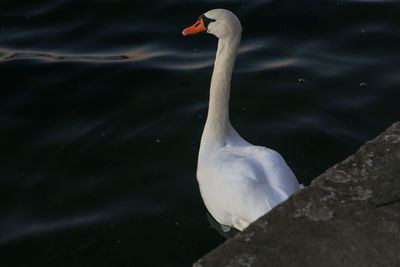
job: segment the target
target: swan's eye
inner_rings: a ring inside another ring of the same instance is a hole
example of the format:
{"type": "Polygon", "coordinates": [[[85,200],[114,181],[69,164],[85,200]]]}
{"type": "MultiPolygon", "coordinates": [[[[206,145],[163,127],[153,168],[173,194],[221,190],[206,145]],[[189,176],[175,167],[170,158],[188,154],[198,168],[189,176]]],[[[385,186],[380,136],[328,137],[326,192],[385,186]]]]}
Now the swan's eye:
{"type": "Polygon", "coordinates": [[[206,17],[204,14],[199,17],[199,20],[200,18],[203,22],[205,27],[207,28],[210,23],[215,21],[217,20],[206,17]]]}

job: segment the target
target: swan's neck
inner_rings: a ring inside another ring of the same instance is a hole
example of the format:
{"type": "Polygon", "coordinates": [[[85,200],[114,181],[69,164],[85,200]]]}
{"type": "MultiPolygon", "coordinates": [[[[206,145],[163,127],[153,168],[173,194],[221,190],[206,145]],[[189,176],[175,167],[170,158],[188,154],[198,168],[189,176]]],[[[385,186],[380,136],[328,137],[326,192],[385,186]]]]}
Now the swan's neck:
{"type": "Polygon", "coordinates": [[[211,81],[208,114],[206,124],[203,133],[201,143],[201,148],[204,148],[209,145],[213,147],[219,147],[227,145],[229,142],[238,137],[236,132],[231,125],[229,118],[229,103],[231,82],[232,72],[234,67],[236,56],[240,42],[241,34],[240,33],[226,38],[220,38],[218,42],[218,47],[211,81]]]}

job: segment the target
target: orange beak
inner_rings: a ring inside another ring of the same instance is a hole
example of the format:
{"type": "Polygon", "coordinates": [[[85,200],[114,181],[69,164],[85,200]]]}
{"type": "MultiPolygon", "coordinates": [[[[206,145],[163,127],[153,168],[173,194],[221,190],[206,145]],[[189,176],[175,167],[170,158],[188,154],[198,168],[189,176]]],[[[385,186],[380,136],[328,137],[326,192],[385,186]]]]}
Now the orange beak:
{"type": "Polygon", "coordinates": [[[200,18],[195,24],[183,30],[182,33],[185,36],[191,34],[195,34],[204,31],[208,30],[207,29],[204,25],[203,19],[200,18]]]}

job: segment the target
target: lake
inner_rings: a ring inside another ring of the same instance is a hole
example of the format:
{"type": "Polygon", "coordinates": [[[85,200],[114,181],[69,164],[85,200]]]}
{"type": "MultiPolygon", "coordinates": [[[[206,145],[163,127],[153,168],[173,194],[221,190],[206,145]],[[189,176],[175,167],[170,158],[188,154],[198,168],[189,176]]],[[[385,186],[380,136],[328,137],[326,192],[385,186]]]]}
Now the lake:
{"type": "Polygon", "coordinates": [[[2,266],[187,266],[226,240],[210,227],[195,176],[200,138],[207,114],[209,84],[218,40],[207,33],[183,38],[181,31],[195,22],[199,15],[213,8],[228,8],[237,15],[243,26],[242,42],[233,76],[230,112],[232,124],[245,139],[254,144],[266,146],[280,152],[301,182],[307,184],[326,169],[353,153],[365,142],[374,137],[399,118],[400,80],[400,3],[396,1],[283,1],[141,1],[3,0],[0,9],[0,138],[1,142],[0,195],[0,250],[2,266]]]}

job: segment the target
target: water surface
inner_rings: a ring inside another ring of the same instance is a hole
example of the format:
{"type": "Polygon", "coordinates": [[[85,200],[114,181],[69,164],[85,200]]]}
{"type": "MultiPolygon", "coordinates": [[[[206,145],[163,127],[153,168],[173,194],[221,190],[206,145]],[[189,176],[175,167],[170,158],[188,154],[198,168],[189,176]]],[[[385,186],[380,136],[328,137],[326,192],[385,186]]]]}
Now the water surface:
{"type": "Polygon", "coordinates": [[[200,14],[212,8],[223,7],[232,10],[241,20],[244,32],[232,83],[231,121],[240,134],[252,143],[267,146],[281,152],[301,183],[307,184],[326,169],[356,151],[358,147],[399,119],[399,4],[394,1],[158,1],[151,2],[113,1],[6,1],[2,2],[0,14],[0,137],[1,141],[0,196],[1,201],[0,240],[2,262],[9,266],[187,266],[225,240],[209,226],[195,177],[197,156],[202,129],[206,119],[209,82],[217,43],[215,37],[204,34],[183,38],[181,34],[182,29],[192,24],[200,14]]]}

